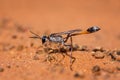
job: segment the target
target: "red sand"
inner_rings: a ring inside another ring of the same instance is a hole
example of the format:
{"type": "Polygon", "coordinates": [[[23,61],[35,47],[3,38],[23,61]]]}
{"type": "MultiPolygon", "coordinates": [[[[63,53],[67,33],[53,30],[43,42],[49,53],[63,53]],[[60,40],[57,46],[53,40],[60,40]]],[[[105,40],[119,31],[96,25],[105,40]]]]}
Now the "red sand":
{"type": "MultiPolygon", "coordinates": [[[[43,34],[48,33],[65,31],[79,28],[84,30],[91,26],[95,25],[100,26],[101,30],[100,31],[93,34],[87,35],[76,36],[73,41],[75,44],[82,45],[88,45],[86,46],[90,49],[96,48],[94,47],[100,46],[107,50],[109,50],[120,49],[120,22],[119,24],[120,18],[120,1],[118,0],[110,0],[102,1],[92,0],[88,1],[76,0],[77,1],[69,0],[65,1],[63,0],[59,1],[53,0],[48,0],[42,1],[38,0],[32,1],[34,0],[0,0],[0,69],[1,67],[5,70],[2,72],[0,72],[0,79],[3,80],[10,80],[8,79],[17,80],[63,80],[70,79],[68,80],[78,79],[80,78],[84,80],[119,80],[120,74],[120,72],[115,68],[119,66],[120,66],[120,63],[117,61],[112,61],[110,57],[106,57],[102,59],[96,59],[92,56],[90,52],[78,51],[73,52],[73,56],[77,59],[73,65],[73,71],[69,71],[69,57],[65,57],[65,59],[61,62],[57,66],[55,62],[51,63],[47,62],[43,62],[44,58],[45,58],[44,54],[38,55],[39,59],[40,60],[34,60],[33,58],[37,49],[38,46],[42,44],[40,40],[34,40],[29,38],[32,34],[28,31],[31,30],[39,34],[42,36],[43,34]],[[98,65],[103,69],[100,74],[96,76],[92,71],[91,71],[94,65],[98,65]],[[78,73],[83,76],[81,78],[81,76],[77,78],[74,76],[77,72],[78,73]],[[33,47],[30,47],[31,43],[35,43],[33,47]],[[5,19],[6,20],[7,19],[6,23],[1,22],[5,19]]],[[[55,57],[57,56],[61,59],[61,55],[57,54],[56,53],[55,57]]]]}

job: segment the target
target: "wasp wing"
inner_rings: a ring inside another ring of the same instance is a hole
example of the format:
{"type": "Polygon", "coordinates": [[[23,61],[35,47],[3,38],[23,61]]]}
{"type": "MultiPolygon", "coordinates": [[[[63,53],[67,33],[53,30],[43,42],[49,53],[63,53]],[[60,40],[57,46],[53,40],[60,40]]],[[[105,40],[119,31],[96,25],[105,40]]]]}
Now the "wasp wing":
{"type": "Polygon", "coordinates": [[[64,35],[68,34],[77,33],[83,30],[79,29],[73,29],[75,30],[71,30],[62,32],[56,33],[55,33],[50,34],[56,36],[59,35],[64,35]]]}

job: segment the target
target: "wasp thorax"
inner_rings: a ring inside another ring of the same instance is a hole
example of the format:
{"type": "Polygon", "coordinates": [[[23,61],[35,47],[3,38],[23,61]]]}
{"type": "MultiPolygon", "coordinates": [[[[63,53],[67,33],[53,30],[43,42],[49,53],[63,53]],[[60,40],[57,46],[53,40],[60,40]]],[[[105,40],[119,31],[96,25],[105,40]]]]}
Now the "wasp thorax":
{"type": "Polygon", "coordinates": [[[100,30],[100,28],[96,26],[94,26],[89,28],[86,30],[90,33],[92,33],[100,30]]]}

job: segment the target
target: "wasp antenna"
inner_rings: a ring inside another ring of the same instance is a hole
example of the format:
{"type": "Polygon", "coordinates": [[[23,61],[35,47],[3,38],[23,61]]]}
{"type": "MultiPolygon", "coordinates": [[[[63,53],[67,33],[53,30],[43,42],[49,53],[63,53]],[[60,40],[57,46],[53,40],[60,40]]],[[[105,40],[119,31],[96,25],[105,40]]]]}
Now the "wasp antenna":
{"type": "Polygon", "coordinates": [[[31,36],[33,37],[28,37],[31,38],[40,38],[36,36],[31,36]]]}
{"type": "Polygon", "coordinates": [[[30,30],[31,33],[35,35],[36,36],[30,37],[28,38],[38,38],[42,39],[39,35],[31,31],[30,30]]]}

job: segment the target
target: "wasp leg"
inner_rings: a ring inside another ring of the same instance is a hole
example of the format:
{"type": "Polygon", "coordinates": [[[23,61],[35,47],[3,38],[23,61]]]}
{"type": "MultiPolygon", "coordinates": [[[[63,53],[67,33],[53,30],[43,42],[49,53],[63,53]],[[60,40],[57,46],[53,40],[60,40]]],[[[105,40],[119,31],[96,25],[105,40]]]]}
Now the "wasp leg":
{"type": "Polygon", "coordinates": [[[73,59],[72,54],[73,48],[72,37],[70,37],[71,47],[70,51],[71,49],[70,54],[70,68],[72,71],[72,63],[73,65],[72,57],[73,59]]]}
{"type": "Polygon", "coordinates": [[[56,59],[52,53],[56,52],[55,51],[55,50],[47,46],[45,46],[44,50],[46,54],[46,58],[45,58],[44,62],[47,62],[47,60],[50,64],[52,61],[56,61],[56,59]]]}
{"type": "Polygon", "coordinates": [[[54,54],[50,53],[51,54],[47,54],[46,57],[43,62],[49,62],[49,63],[53,62],[57,62],[58,61],[54,54]]]}
{"type": "Polygon", "coordinates": [[[68,34],[67,37],[63,38],[65,39],[64,42],[64,43],[67,42],[68,38],[69,40],[70,34],[68,34]]]}
{"type": "Polygon", "coordinates": [[[76,58],[66,53],[65,53],[69,58],[70,56],[70,70],[73,71],[72,66],[76,59],[76,58]]]}
{"type": "Polygon", "coordinates": [[[70,55],[66,54],[66,55],[70,57],[70,70],[74,70],[72,68],[73,63],[75,62],[76,58],[72,56],[73,46],[72,36],[68,34],[65,41],[67,41],[70,36],[70,40],[71,44],[69,45],[64,44],[65,46],[69,46],[70,48],[70,55]]]}

